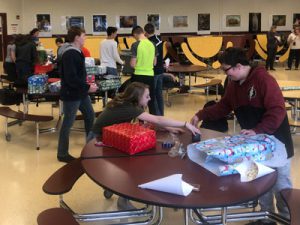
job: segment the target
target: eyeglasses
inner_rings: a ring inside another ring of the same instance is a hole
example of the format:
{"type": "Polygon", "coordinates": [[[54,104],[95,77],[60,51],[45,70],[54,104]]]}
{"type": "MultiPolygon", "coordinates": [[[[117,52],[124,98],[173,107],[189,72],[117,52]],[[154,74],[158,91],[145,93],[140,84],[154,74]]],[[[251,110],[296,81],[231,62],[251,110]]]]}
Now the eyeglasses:
{"type": "Polygon", "coordinates": [[[234,67],[232,66],[231,66],[226,69],[224,69],[222,70],[226,73],[231,69],[234,67]]]}

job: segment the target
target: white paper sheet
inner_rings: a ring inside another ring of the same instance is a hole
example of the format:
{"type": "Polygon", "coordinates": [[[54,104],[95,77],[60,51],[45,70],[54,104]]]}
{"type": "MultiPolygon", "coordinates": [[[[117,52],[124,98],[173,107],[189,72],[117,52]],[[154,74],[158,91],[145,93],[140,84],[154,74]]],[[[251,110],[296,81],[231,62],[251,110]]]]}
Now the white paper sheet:
{"type": "Polygon", "coordinates": [[[178,195],[186,196],[190,194],[194,187],[191,185],[182,180],[182,174],[175,174],[163,178],[139,185],[138,186],[138,187],[148,189],[165,192],[178,195]]]}
{"type": "Polygon", "coordinates": [[[251,181],[268,174],[275,171],[271,168],[263,165],[263,164],[250,160],[248,161],[244,161],[235,168],[240,174],[241,178],[241,182],[247,182],[251,181]]]}
{"type": "Polygon", "coordinates": [[[165,61],[166,68],[168,68],[170,64],[170,59],[168,57],[165,61]]]}

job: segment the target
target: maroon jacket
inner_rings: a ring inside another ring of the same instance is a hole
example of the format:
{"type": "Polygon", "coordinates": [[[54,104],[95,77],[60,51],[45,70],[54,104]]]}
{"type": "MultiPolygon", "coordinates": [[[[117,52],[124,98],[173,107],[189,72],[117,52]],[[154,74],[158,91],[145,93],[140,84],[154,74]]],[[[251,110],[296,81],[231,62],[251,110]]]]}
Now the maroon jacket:
{"type": "Polygon", "coordinates": [[[264,67],[253,67],[251,70],[245,81],[241,84],[235,81],[229,81],[225,94],[221,100],[217,104],[199,111],[196,115],[198,116],[200,120],[217,120],[229,114],[233,110],[242,129],[252,129],[257,133],[261,133],[272,134],[286,145],[288,156],[289,157],[293,156],[293,145],[285,107],[284,100],[282,93],[275,79],[268,73],[264,67]]]}

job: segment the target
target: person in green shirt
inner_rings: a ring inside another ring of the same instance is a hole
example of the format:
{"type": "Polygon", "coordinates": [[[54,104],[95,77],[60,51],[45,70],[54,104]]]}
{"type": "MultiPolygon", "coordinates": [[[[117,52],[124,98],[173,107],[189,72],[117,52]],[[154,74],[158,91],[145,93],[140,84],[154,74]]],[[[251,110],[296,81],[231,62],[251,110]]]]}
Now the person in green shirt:
{"type": "Polygon", "coordinates": [[[133,28],[132,33],[133,36],[137,41],[131,45],[131,52],[132,56],[131,57],[130,64],[134,69],[134,73],[131,79],[133,81],[141,82],[146,84],[149,86],[150,94],[151,99],[148,106],[150,114],[154,114],[155,116],[156,111],[154,97],[155,90],[154,81],[154,65],[156,65],[156,59],[157,51],[155,45],[145,36],[143,28],[139,26],[133,28]]]}

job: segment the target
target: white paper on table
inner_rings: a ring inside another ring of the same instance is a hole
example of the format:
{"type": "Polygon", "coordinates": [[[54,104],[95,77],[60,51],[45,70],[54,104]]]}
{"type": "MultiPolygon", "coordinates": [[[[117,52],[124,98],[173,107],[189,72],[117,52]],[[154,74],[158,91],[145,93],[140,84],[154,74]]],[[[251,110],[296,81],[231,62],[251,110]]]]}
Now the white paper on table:
{"type": "Polygon", "coordinates": [[[249,161],[245,160],[243,162],[238,165],[235,169],[236,170],[240,173],[241,181],[242,182],[247,182],[251,181],[268,174],[274,172],[275,170],[260,163],[250,160],[249,161]]]}
{"type": "Polygon", "coordinates": [[[195,148],[196,144],[191,144],[187,146],[187,154],[190,160],[199,165],[203,167],[214,174],[220,177],[219,166],[223,166],[226,165],[225,163],[219,160],[215,159],[212,158],[211,160],[207,161],[206,162],[207,155],[204,153],[200,151],[195,148]]]}
{"type": "Polygon", "coordinates": [[[170,59],[168,57],[165,61],[165,64],[168,69],[170,63],[170,59]]]}
{"type": "Polygon", "coordinates": [[[148,189],[170,193],[178,195],[186,196],[190,194],[194,187],[191,185],[182,180],[182,174],[175,174],[163,178],[139,185],[138,186],[138,187],[148,189]]]}

